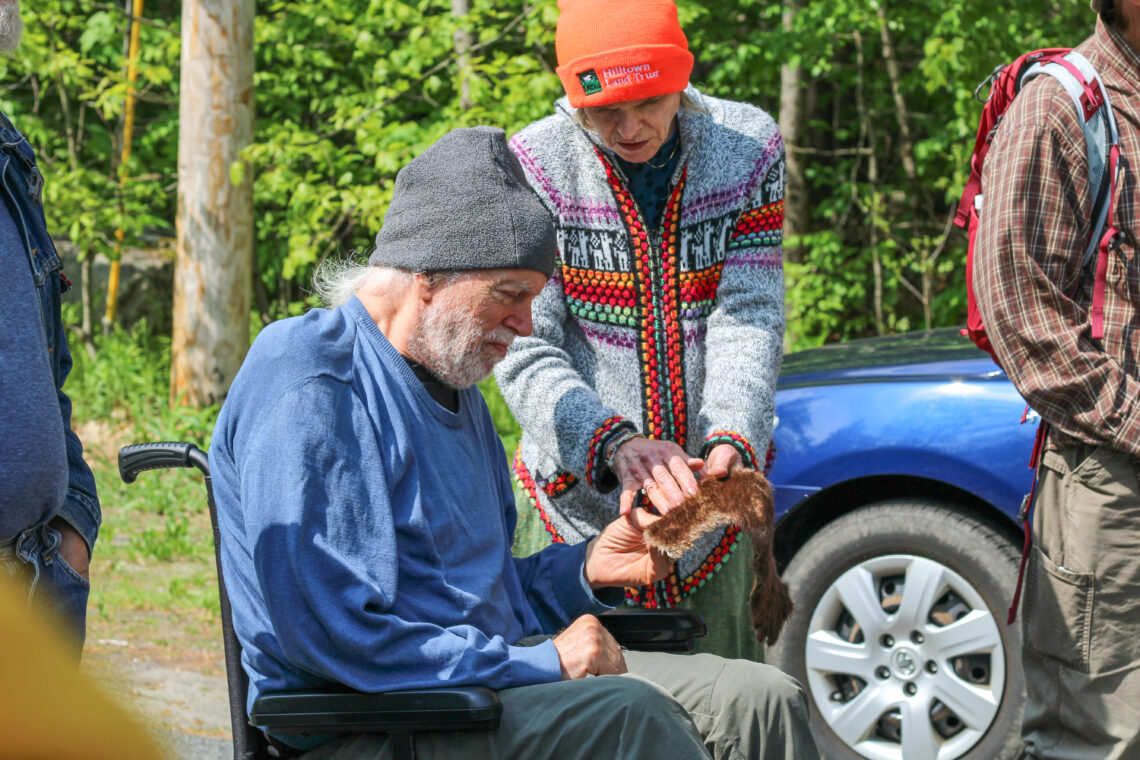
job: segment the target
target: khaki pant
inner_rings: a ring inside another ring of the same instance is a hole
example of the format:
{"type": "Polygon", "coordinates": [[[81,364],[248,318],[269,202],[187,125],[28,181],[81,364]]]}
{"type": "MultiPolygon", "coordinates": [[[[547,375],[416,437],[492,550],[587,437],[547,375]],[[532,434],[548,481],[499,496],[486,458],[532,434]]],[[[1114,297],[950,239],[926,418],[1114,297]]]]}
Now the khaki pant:
{"type": "MultiPolygon", "coordinates": [[[[812,760],[819,757],[808,724],[808,710],[804,691],[797,682],[772,667],[748,661],[733,661],[710,655],[683,655],[626,651],[629,675],[596,677],[502,690],[498,693],[505,709],[498,731],[416,734],[416,755],[423,760],[520,759],[580,760],[658,758],[681,760],[712,757],[721,760],[812,760]]],[[[307,760],[391,758],[384,735],[357,735],[337,739],[302,756],[307,760]]]]}
{"type": "Polygon", "coordinates": [[[1034,521],[1034,545],[1029,558],[1022,615],[1024,664],[1028,696],[1022,733],[1028,756],[1043,760],[1063,757],[1067,760],[1140,758],[1140,491],[1137,462],[1127,455],[1106,447],[1082,446],[1044,454],[1034,521]]]}

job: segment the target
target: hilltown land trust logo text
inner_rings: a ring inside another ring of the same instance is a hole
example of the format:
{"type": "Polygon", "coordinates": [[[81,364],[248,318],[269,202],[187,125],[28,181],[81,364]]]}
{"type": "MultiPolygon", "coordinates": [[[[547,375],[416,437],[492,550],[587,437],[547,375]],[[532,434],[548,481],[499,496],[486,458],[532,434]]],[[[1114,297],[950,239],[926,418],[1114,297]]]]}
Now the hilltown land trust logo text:
{"type": "Polygon", "coordinates": [[[605,86],[614,86],[640,82],[660,77],[660,71],[656,69],[651,69],[650,64],[641,64],[629,66],[615,66],[601,70],[605,86]]]}
{"type": "Polygon", "coordinates": [[[594,68],[577,74],[579,81],[586,95],[591,95],[601,92],[604,88],[641,82],[661,77],[658,69],[652,69],[648,63],[628,66],[615,66],[601,70],[601,78],[594,68]]]}

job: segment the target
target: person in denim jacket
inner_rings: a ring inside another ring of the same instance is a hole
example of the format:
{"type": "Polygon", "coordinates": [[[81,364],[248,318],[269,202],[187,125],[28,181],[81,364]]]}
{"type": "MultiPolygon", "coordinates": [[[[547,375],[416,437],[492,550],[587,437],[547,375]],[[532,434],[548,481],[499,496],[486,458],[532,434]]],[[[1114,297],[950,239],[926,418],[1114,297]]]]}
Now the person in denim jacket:
{"type": "MultiPolygon", "coordinates": [[[[43,179],[26,138],[0,113],[0,291],[0,565],[0,572],[17,579],[31,599],[54,611],[56,618],[72,632],[80,650],[84,639],[90,553],[101,519],[93,475],[83,459],[81,443],[71,428],[71,402],[61,389],[72,365],[61,316],[61,294],[65,287],[60,260],[47,232],[42,202],[43,179]]],[[[10,50],[19,42],[21,27],[17,0],[0,0],[0,49],[10,50]]]]}

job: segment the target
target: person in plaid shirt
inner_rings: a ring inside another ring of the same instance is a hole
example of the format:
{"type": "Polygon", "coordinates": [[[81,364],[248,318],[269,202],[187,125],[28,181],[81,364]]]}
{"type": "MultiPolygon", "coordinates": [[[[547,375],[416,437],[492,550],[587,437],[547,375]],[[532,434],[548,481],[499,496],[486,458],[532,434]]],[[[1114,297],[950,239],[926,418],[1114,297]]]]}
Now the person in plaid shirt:
{"type": "Polygon", "coordinates": [[[1093,226],[1087,148],[1071,99],[1053,77],[1033,79],[1008,110],[985,165],[983,184],[986,190],[973,282],[980,310],[998,359],[1021,394],[1050,427],[1042,463],[1022,612],[1023,656],[1028,692],[1023,729],[1025,758],[1140,758],[1140,330],[1140,182],[1140,0],[1092,0],[1099,17],[1094,34],[1077,48],[1093,65],[1106,85],[1119,127],[1121,156],[1112,221],[1120,233],[1109,255],[1102,341],[1091,338],[1089,314],[1095,279],[1080,263],[1093,226]]]}

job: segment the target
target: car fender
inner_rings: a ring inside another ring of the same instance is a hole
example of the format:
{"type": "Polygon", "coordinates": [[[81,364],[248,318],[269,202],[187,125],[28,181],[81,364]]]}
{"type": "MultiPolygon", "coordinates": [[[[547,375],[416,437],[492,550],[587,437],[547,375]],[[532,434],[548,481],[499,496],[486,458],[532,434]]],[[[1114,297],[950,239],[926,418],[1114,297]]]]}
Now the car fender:
{"type": "Polygon", "coordinates": [[[775,456],[769,478],[774,488],[778,517],[811,495],[850,481],[891,477],[913,477],[936,483],[949,483],[1013,517],[1032,476],[1028,466],[1036,425],[1020,423],[1025,404],[1008,382],[936,378],[896,382],[848,382],[781,389],[777,394],[777,417],[774,435],[775,456]]]}

